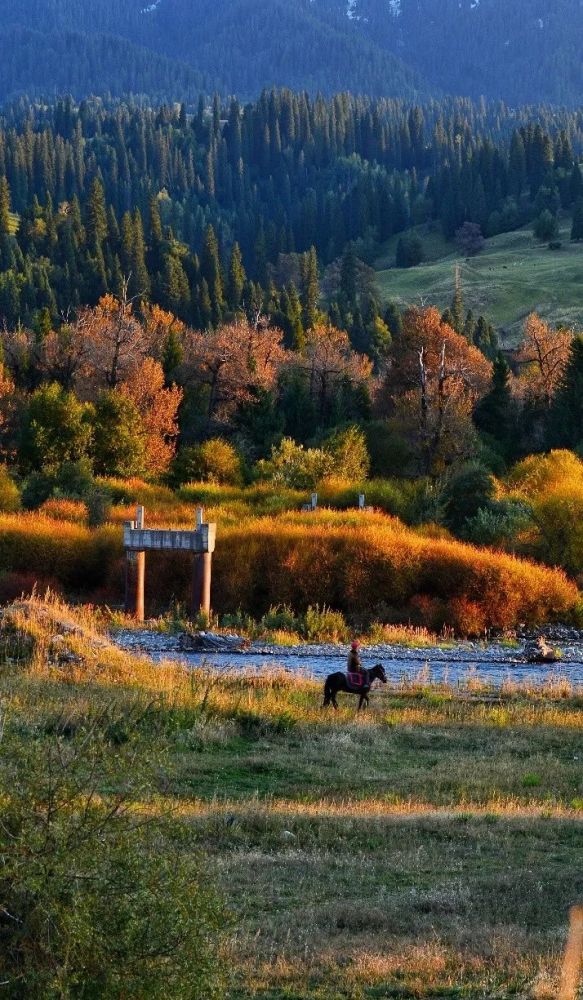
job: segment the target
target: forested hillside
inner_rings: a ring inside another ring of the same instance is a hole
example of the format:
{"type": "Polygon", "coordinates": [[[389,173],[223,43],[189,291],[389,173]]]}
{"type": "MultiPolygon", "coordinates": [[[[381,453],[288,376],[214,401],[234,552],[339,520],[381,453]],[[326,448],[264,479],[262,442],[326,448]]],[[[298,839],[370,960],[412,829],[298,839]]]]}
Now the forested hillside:
{"type": "Polygon", "coordinates": [[[205,0],[167,0],[147,6],[144,0],[133,0],[122,6],[106,0],[50,0],[25,0],[16,7],[7,0],[0,0],[1,50],[14,53],[0,77],[0,95],[5,98],[21,92],[47,94],[58,90],[80,96],[92,93],[128,94],[141,92],[177,100],[190,99],[192,80],[199,79],[206,92],[236,93],[244,97],[254,96],[265,86],[285,86],[329,93],[345,89],[358,93],[413,97],[422,88],[418,77],[400,59],[351,26],[350,20],[329,10],[324,12],[308,0],[298,0],[292,5],[279,0],[226,0],[219,5],[205,0]],[[173,74],[164,59],[158,58],[148,67],[140,48],[147,48],[177,64],[173,74]],[[132,44],[124,49],[130,63],[118,58],[121,38],[132,44]],[[64,45],[62,34],[81,36],[78,45],[64,45]],[[99,52],[101,77],[94,75],[92,54],[99,52]],[[65,57],[60,66],[51,55],[51,51],[65,57]],[[38,31],[45,37],[46,53],[39,44],[38,31]],[[15,26],[36,32],[14,34],[15,26]],[[40,65],[31,74],[31,67],[39,57],[40,65]],[[183,69],[186,65],[193,71],[190,79],[183,69]]]}
{"type": "MultiPolygon", "coordinates": [[[[225,308],[211,265],[203,258],[210,224],[221,266],[227,269],[235,247],[249,282],[232,296],[231,308],[246,300],[250,311],[260,308],[292,328],[295,306],[288,294],[299,286],[293,255],[314,249],[321,267],[328,266],[324,290],[331,301],[338,299],[338,263],[349,246],[356,257],[370,265],[385,241],[419,223],[439,227],[448,240],[467,222],[494,236],[541,217],[552,228],[559,209],[574,211],[583,189],[577,158],[583,145],[579,115],[540,113],[540,123],[493,106],[454,101],[418,106],[342,96],[326,102],[287,92],[267,92],[254,104],[201,105],[192,117],[183,108],[141,109],[138,105],[60,102],[43,110],[21,103],[7,113],[0,131],[0,174],[5,175],[0,220],[3,235],[0,280],[0,315],[7,324],[49,322],[80,305],[93,305],[107,292],[119,294],[124,277],[130,277],[130,293],[154,301],[200,329],[218,320],[225,308]]],[[[366,350],[375,308],[363,277],[349,294],[351,309],[343,321],[366,350]],[[352,307],[359,296],[363,298],[356,313],[352,307]]],[[[416,263],[419,249],[407,236],[401,243],[398,264],[406,267],[416,263]]]]}
{"type": "Polygon", "coordinates": [[[368,427],[374,416],[383,430],[371,430],[371,450],[383,439],[388,451],[375,459],[379,472],[397,468],[431,473],[474,453],[478,427],[502,463],[548,443],[576,446],[582,437],[577,412],[562,424],[551,408],[559,375],[568,362],[571,335],[531,317],[516,368],[516,387],[502,358],[486,301],[480,315],[464,307],[463,287],[451,271],[451,300],[445,311],[407,309],[418,297],[396,304],[380,294],[372,263],[382,248],[396,242],[395,269],[413,269],[424,255],[420,232],[463,246],[468,257],[480,253],[484,237],[532,224],[534,242],[555,246],[558,221],[570,220],[572,243],[583,239],[583,178],[579,164],[583,141],[579,114],[539,112],[538,119],[491,105],[452,100],[423,106],[342,95],[327,101],[285,91],[269,91],[253,104],[202,102],[191,116],[184,105],[147,108],[131,103],[66,100],[42,107],[20,102],[6,112],[0,128],[0,316],[6,410],[0,424],[6,458],[16,454],[26,475],[46,458],[35,429],[41,418],[22,406],[30,393],[53,413],[60,438],[68,410],[77,415],[72,452],[55,441],[55,453],[68,460],[80,447],[104,475],[167,469],[179,429],[184,442],[205,440],[218,431],[239,441],[247,458],[266,462],[267,476],[287,476],[299,461],[313,469],[297,475],[303,484],[319,478],[314,469],[344,472],[355,442],[340,437],[328,450],[293,451],[355,421],[368,427]],[[127,398],[156,428],[153,450],[132,444],[114,429],[128,414],[127,398]],[[429,422],[424,431],[407,408],[417,396],[420,346],[432,397],[424,400],[429,422]],[[446,344],[452,402],[440,416],[443,387],[435,383],[446,344]],[[543,341],[561,363],[536,374],[536,351],[543,341]],[[100,407],[76,411],[72,391],[100,407]],[[283,449],[269,463],[271,443],[283,449]],[[472,413],[487,398],[485,416],[472,413]]]}
{"type": "Polygon", "coordinates": [[[189,99],[193,83],[200,80],[207,93],[218,92],[254,98],[263,87],[285,86],[328,94],[341,90],[372,95],[410,97],[442,93],[501,99],[511,104],[548,102],[576,104],[583,89],[580,46],[583,29],[583,9],[577,0],[452,0],[296,0],[224,0],[219,5],[208,0],[131,0],[123,5],[106,0],[0,0],[1,45],[8,58],[0,77],[0,94],[70,92],[79,97],[92,92],[122,94],[141,92],[178,100],[189,99]],[[176,64],[174,70],[162,59],[144,63],[143,47],[176,64]],[[128,43],[120,56],[120,37],[128,43]]]}
{"type": "Polygon", "coordinates": [[[421,74],[431,89],[437,88],[449,93],[497,97],[514,104],[547,101],[576,104],[580,99],[583,88],[583,71],[580,58],[581,40],[583,36],[583,8],[578,0],[426,0],[353,0],[352,19],[363,33],[388,50],[394,52],[421,74]]]}

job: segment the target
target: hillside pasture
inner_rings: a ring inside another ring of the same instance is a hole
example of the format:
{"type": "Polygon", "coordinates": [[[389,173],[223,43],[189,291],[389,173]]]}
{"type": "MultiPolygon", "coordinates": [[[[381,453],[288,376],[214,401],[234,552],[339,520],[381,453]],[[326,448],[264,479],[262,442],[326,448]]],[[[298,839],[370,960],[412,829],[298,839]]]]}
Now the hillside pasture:
{"type": "Polygon", "coordinates": [[[437,232],[426,232],[425,227],[416,228],[426,251],[426,262],[411,269],[398,269],[394,267],[397,237],[388,242],[375,266],[383,300],[393,300],[402,306],[415,305],[435,305],[442,310],[450,305],[453,293],[455,266],[460,266],[465,307],[473,310],[475,316],[482,314],[498,329],[506,346],[514,346],[519,340],[524,320],[533,311],[549,322],[575,328],[583,327],[583,244],[570,242],[570,220],[564,219],[561,223],[560,233],[561,249],[553,251],[534,239],[531,226],[487,239],[484,251],[468,260],[437,232]]]}

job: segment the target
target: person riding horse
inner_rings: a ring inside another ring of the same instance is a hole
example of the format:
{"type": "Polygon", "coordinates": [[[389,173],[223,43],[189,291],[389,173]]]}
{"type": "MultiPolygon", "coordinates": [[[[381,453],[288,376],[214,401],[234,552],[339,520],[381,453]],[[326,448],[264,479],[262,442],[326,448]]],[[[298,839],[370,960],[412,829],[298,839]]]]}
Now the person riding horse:
{"type": "Polygon", "coordinates": [[[359,649],[360,645],[356,640],[352,643],[348,659],[346,672],[337,672],[330,675],[326,678],[324,689],[324,697],[323,708],[331,704],[334,709],[338,708],[336,696],[340,691],[359,695],[359,710],[369,705],[369,693],[373,682],[377,679],[383,683],[387,682],[385,671],[380,663],[369,669],[365,669],[362,665],[359,649]]]}
{"type": "Polygon", "coordinates": [[[353,640],[348,657],[347,668],[347,674],[357,674],[361,675],[363,671],[362,663],[360,655],[360,644],[357,640],[353,640]]]}

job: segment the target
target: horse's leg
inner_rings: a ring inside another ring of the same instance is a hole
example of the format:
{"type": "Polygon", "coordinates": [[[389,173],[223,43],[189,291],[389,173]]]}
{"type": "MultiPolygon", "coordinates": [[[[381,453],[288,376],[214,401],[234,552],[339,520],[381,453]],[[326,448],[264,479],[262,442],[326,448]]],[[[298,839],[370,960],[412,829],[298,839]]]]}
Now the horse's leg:
{"type": "Polygon", "coordinates": [[[363,694],[361,694],[359,700],[358,708],[357,711],[360,711],[362,708],[364,703],[365,697],[363,694]]]}

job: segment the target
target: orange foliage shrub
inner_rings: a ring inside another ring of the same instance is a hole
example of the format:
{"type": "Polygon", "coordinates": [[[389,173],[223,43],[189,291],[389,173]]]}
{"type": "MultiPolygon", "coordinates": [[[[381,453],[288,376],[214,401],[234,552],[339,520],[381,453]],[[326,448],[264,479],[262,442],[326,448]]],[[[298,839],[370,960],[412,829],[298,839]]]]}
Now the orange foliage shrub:
{"type": "MultiPolygon", "coordinates": [[[[289,514],[220,523],[214,563],[213,604],[217,613],[232,612],[239,608],[257,618],[273,605],[288,605],[300,613],[315,605],[342,611],[348,619],[419,623],[437,629],[448,624],[460,634],[478,634],[488,627],[505,628],[520,622],[537,623],[553,620],[576,620],[580,605],[579,589],[561,572],[508,555],[446,539],[425,537],[384,515],[322,511],[315,514],[289,514]]],[[[123,600],[123,548],[119,523],[92,531],[84,526],[37,514],[0,515],[0,568],[11,574],[28,574],[42,583],[51,578],[68,593],[119,603],[123,600]]],[[[165,608],[171,599],[188,602],[193,562],[186,554],[147,554],[147,598],[153,611],[165,608]]]]}
{"type": "Polygon", "coordinates": [[[122,555],[122,539],[119,529],[109,526],[92,531],[81,525],[52,519],[37,513],[12,515],[0,515],[0,566],[4,571],[31,574],[38,580],[54,579],[66,589],[73,592],[86,593],[103,584],[110,574],[114,561],[122,555]]]}
{"type": "Polygon", "coordinates": [[[57,521],[73,523],[74,524],[84,524],[87,519],[87,508],[83,502],[73,500],[52,498],[43,502],[39,509],[39,514],[57,521]]]}
{"type": "Polygon", "coordinates": [[[375,618],[391,607],[405,621],[411,616],[432,627],[448,624],[460,632],[477,633],[488,627],[504,628],[521,621],[531,623],[576,616],[580,593],[561,571],[548,569],[514,557],[454,541],[421,537],[394,520],[370,517],[350,527],[340,515],[289,515],[275,520],[267,519],[221,530],[215,558],[215,605],[220,611],[239,607],[256,615],[275,603],[286,604],[301,612],[313,603],[341,609],[345,614],[375,618]]]}

